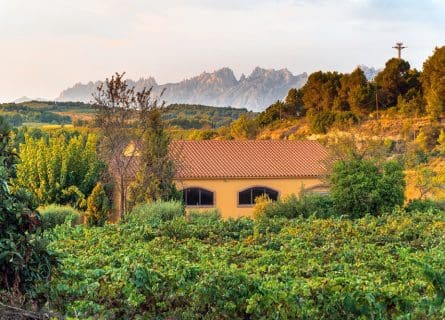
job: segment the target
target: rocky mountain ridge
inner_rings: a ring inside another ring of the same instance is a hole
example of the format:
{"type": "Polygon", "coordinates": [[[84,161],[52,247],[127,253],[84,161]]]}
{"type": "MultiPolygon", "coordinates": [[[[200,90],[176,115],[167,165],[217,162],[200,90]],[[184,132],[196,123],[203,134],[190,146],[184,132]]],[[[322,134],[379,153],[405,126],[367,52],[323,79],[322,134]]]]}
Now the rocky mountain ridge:
{"type": "MultiPolygon", "coordinates": [[[[279,99],[283,99],[290,88],[300,88],[307,81],[307,73],[293,75],[288,69],[275,70],[256,67],[249,76],[242,75],[238,80],[230,68],[223,68],[213,72],[204,72],[197,76],[175,83],[170,83],[159,85],[154,78],[142,78],[136,81],[127,80],[130,86],[134,86],[136,90],[146,87],[153,87],[153,96],[158,96],[164,91],[161,99],[169,103],[182,103],[208,105],[224,107],[230,106],[257,111],[263,110],[272,103],[279,99]]],[[[59,101],[74,101],[89,102],[100,81],[84,83],[78,83],[62,92],[55,100],[59,101]]]]}
{"type": "MultiPolygon", "coordinates": [[[[178,103],[208,105],[222,107],[246,108],[253,111],[262,111],[274,102],[285,98],[289,89],[302,87],[307,82],[308,74],[304,73],[294,75],[287,69],[274,70],[257,67],[247,76],[243,74],[238,80],[230,68],[226,67],[212,72],[204,72],[197,76],[175,83],[158,84],[153,77],[141,78],[137,81],[127,80],[130,86],[134,86],[137,91],[145,87],[153,87],[153,96],[158,97],[164,92],[161,98],[168,104],[178,103]]],[[[63,91],[55,100],[60,101],[72,101],[91,102],[93,94],[101,81],[91,82],[85,84],[79,83],[63,91]]],[[[378,70],[362,65],[360,67],[365,73],[368,79],[372,79],[378,70]]]]}

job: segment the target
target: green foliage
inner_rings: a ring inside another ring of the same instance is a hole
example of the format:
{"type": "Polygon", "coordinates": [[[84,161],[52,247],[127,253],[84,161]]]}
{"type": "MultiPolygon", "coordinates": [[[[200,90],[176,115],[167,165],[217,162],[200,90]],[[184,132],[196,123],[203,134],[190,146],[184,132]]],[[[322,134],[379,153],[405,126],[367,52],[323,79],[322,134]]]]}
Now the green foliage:
{"type": "Polygon", "coordinates": [[[330,179],[331,189],[330,191],[334,205],[335,210],[340,214],[346,215],[355,218],[361,217],[366,214],[379,215],[385,213],[390,213],[397,206],[403,204],[404,199],[405,183],[403,169],[401,165],[393,161],[388,161],[378,166],[373,160],[368,160],[352,158],[353,159],[337,161],[334,165],[330,179]]]}
{"type": "Polygon", "coordinates": [[[423,63],[423,72],[421,78],[422,85],[424,92],[425,99],[427,103],[427,112],[434,118],[440,117],[445,109],[445,83],[444,79],[445,69],[445,45],[439,48],[436,48],[432,56],[431,56],[423,63]]]}
{"type": "Polygon", "coordinates": [[[238,119],[231,124],[230,129],[230,133],[233,138],[238,139],[254,139],[256,135],[258,129],[258,125],[254,118],[253,119],[249,118],[244,115],[241,115],[238,119]]]}
{"type": "Polygon", "coordinates": [[[257,219],[272,218],[285,218],[289,219],[294,218],[308,218],[313,216],[319,218],[325,218],[335,216],[335,213],[333,209],[333,202],[329,195],[319,194],[311,192],[307,192],[303,191],[299,197],[292,195],[284,198],[280,198],[274,202],[268,202],[267,205],[257,212],[257,219]]]}
{"type": "MultiPolygon", "coordinates": [[[[379,95],[379,100],[385,108],[391,107],[397,105],[398,96],[404,96],[410,88],[411,82],[409,78],[413,76],[410,72],[410,66],[408,62],[402,59],[392,58],[386,62],[385,67],[375,78],[375,82],[377,86],[379,95]]],[[[420,85],[416,86],[420,88],[420,85]]]]}
{"type": "Polygon", "coordinates": [[[343,75],[340,80],[340,87],[338,91],[338,95],[334,102],[335,109],[341,111],[350,111],[354,114],[360,116],[370,112],[373,106],[372,102],[373,96],[373,91],[371,86],[368,82],[363,71],[360,68],[356,68],[352,73],[343,75]]]}
{"type": "Polygon", "coordinates": [[[307,83],[303,86],[302,91],[303,95],[302,99],[307,110],[314,110],[316,113],[321,112],[328,112],[333,111],[335,98],[337,97],[337,93],[341,85],[340,82],[342,75],[336,72],[325,72],[319,71],[311,74],[308,78],[307,83]]]}
{"type": "Polygon", "coordinates": [[[16,194],[12,193],[8,185],[9,178],[14,175],[15,167],[15,156],[10,147],[10,139],[8,133],[8,127],[0,116],[0,275],[0,296],[9,297],[13,304],[26,304],[30,303],[39,308],[46,302],[46,285],[51,274],[51,269],[56,263],[55,257],[46,247],[46,243],[42,238],[40,232],[40,216],[37,212],[33,212],[25,201],[16,194]]]}
{"type": "Polygon", "coordinates": [[[177,195],[177,191],[173,179],[175,172],[174,162],[169,152],[169,148],[170,139],[163,127],[160,111],[156,108],[151,110],[147,120],[147,128],[142,138],[142,146],[140,152],[139,169],[136,174],[135,181],[131,184],[128,192],[129,196],[129,203],[132,205],[143,203],[148,201],[169,200],[173,198],[177,195]]]}
{"type": "Polygon", "coordinates": [[[308,113],[308,117],[310,122],[310,128],[313,133],[316,133],[325,134],[334,123],[335,121],[335,117],[334,113],[330,112],[315,112],[311,111],[308,113]]]}
{"type": "Polygon", "coordinates": [[[51,124],[68,124],[72,123],[72,118],[69,114],[90,114],[93,110],[90,105],[79,102],[53,102],[49,101],[45,102],[37,101],[27,101],[29,102],[17,103],[8,103],[0,104],[0,114],[12,125],[16,127],[23,125],[25,123],[31,122],[51,124]]]}
{"type": "Polygon", "coordinates": [[[230,123],[237,119],[243,114],[247,115],[254,114],[246,109],[233,108],[229,107],[215,107],[200,105],[178,104],[171,104],[162,109],[162,118],[166,125],[173,127],[178,127],[184,129],[212,129],[230,125],[230,123]]]}
{"type": "Polygon", "coordinates": [[[163,222],[167,221],[172,220],[176,217],[181,217],[185,215],[185,210],[184,206],[182,202],[176,201],[168,201],[166,202],[158,201],[136,205],[130,213],[125,216],[125,221],[132,223],[148,225],[154,227],[158,226],[163,222]]]}
{"type": "Polygon", "coordinates": [[[85,215],[87,225],[92,226],[102,226],[108,219],[110,212],[111,206],[103,185],[99,181],[93,189],[91,194],[87,200],[87,207],[85,215]]]}
{"type": "Polygon", "coordinates": [[[271,105],[264,111],[260,113],[257,117],[257,121],[260,126],[264,126],[268,125],[277,120],[290,119],[300,117],[304,115],[305,113],[304,105],[302,100],[303,94],[301,89],[293,89],[295,88],[289,90],[284,102],[278,101],[271,105]]]}
{"type": "Polygon", "coordinates": [[[206,130],[202,129],[204,130],[193,130],[191,134],[188,137],[189,140],[211,140],[216,137],[218,136],[217,132],[213,130],[206,130]]]}
{"type": "Polygon", "coordinates": [[[432,212],[436,213],[440,212],[444,212],[444,208],[442,203],[437,202],[430,199],[412,199],[406,204],[405,208],[406,212],[432,212]]]}
{"type": "Polygon", "coordinates": [[[86,208],[86,199],[103,173],[105,168],[103,163],[99,160],[96,152],[97,142],[97,137],[93,134],[73,136],[67,139],[64,135],[53,134],[49,136],[35,139],[25,134],[25,142],[20,145],[20,162],[17,167],[17,177],[15,184],[30,191],[35,197],[40,205],[59,204],[68,204],[81,209],[86,208]]]}
{"type": "Polygon", "coordinates": [[[42,227],[44,230],[51,229],[59,225],[66,223],[68,223],[73,226],[81,223],[82,215],[79,211],[69,206],[62,206],[53,204],[43,208],[39,210],[41,217],[42,227]]]}
{"type": "Polygon", "coordinates": [[[175,215],[155,227],[142,223],[124,223],[90,229],[80,226],[73,228],[66,225],[56,228],[51,247],[63,255],[63,263],[52,282],[52,307],[68,317],[176,319],[432,319],[441,319],[445,316],[442,303],[441,274],[445,264],[445,214],[399,212],[397,215],[371,216],[355,220],[333,218],[325,219],[270,219],[267,225],[247,219],[225,221],[208,216],[192,219],[189,223],[182,215],[175,215]]]}

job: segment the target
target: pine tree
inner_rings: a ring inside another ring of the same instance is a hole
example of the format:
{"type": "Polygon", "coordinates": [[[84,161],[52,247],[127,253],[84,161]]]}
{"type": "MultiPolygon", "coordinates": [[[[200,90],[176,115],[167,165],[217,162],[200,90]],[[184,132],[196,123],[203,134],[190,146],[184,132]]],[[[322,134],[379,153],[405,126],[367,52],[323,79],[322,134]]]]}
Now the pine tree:
{"type": "Polygon", "coordinates": [[[435,49],[434,54],[425,61],[423,65],[423,72],[421,78],[424,94],[427,104],[426,108],[428,113],[434,118],[438,118],[445,109],[445,46],[435,49]]]}

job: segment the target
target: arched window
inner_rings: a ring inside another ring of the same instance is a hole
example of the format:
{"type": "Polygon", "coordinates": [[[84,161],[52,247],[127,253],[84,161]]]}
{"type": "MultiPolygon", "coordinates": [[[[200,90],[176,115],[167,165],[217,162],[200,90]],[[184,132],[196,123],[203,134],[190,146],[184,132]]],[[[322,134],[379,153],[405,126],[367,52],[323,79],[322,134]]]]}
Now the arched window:
{"type": "Polygon", "coordinates": [[[183,190],[183,195],[184,203],[188,206],[213,206],[214,204],[214,193],[208,190],[201,188],[187,188],[183,190]]]}
{"type": "Polygon", "coordinates": [[[264,194],[268,196],[272,201],[276,201],[278,197],[278,192],[272,189],[265,187],[253,187],[242,191],[238,193],[238,204],[241,205],[252,205],[255,203],[255,199],[260,196],[264,195],[264,194]]]}

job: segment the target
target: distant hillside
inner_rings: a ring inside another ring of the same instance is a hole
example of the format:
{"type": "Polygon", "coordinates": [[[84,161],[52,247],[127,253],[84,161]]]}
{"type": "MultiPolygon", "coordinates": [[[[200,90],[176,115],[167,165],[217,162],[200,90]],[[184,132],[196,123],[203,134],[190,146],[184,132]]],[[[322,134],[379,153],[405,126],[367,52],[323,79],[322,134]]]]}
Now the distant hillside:
{"type": "MultiPolygon", "coordinates": [[[[186,104],[190,104],[209,105],[221,107],[229,107],[244,108],[256,111],[263,110],[272,103],[285,97],[290,88],[300,88],[307,81],[307,74],[303,73],[298,75],[294,75],[286,69],[277,70],[269,69],[264,69],[256,67],[251,74],[247,76],[243,75],[238,80],[235,76],[232,70],[228,68],[223,68],[211,73],[205,72],[197,76],[182,81],[177,83],[171,83],[160,85],[152,77],[145,79],[140,79],[136,81],[128,80],[129,84],[137,89],[145,87],[153,87],[153,92],[157,97],[165,88],[165,92],[162,98],[169,104],[175,103],[186,104]]],[[[56,100],[61,101],[78,101],[87,102],[91,101],[92,94],[96,89],[100,82],[90,82],[85,84],[79,83],[63,91],[56,100]]]]}
{"type": "MultiPolygon", "coordinates": [[[[88,124],[92,124],[94,113],[93,107],[89,104],[78,102],[54,102],[29,101],[20,103],[8,103],[0,104],[0,116],[4,116],[9,123],[15,127],[32,124],[34,126],[40,124],[73,124],[83,126],[88,124]]],[[[200,105],[173,104],[165,107],[162,111],[162,116],[168,126],[173,128],[182,129],[193,129],[216,128],[229,125],[233,121],[237,119],[244,114],[254,115],[246,109],[223,107],[216,107],[200,105]]]]}
{"type": "Polygon", "coordinates": [[[218,128],[224,126],[228,126],[232,122],[244,114],[255,115],[255,114],[245,109],[226,107],[214,107],[198,105],[172,104],[163,109],[163,118],[169,126],[184,129],[218,128]]]}

